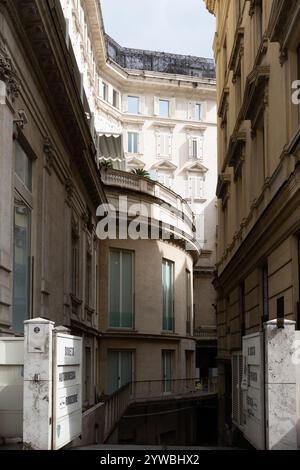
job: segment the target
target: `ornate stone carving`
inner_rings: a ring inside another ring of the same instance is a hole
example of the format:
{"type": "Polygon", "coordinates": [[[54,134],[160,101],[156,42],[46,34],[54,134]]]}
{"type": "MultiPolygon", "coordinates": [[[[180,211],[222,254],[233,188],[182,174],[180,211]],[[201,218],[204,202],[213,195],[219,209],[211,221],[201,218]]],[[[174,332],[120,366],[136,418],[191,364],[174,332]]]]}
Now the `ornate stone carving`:
{"type": "Polygon", "coordinates": [[[69,204],[72,200],[72,199],[74,191],[74,184],[71,178],[67,178],[65,181],[65,189],[67,197],[66,196],[66,200],[69,204]]]}
{"type": "Polygon", "coordinates": [[[54,159],[54,148],[52,143],[49,137],[47,136],[44,140],[44,144],[43,148],[45,156],[45,164],[44,166],[48,173],[51,175],[54,159]]]}
{"type": "MultiPolygon", "coordinates": [[[[6,50],[4,45],[0,43],[0,80],[6,83],[7,89],[8,94],[13,100],[18,97],[20,88],[20,84],[14,67],[10,58],[6,50]]],[[[1,5],[1,0],[0,3],[1,5]]]]}

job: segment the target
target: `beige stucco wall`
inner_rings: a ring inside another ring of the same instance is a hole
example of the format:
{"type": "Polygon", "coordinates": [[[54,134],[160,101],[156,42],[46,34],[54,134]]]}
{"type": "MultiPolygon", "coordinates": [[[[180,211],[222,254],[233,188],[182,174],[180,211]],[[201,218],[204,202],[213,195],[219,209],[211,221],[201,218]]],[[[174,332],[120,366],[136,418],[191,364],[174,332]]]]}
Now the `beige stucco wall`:
{"type": "Polygon", "coordinates": [[[109,289],[108,285],[109,267],[109,248],[116,248],[134,251],[135,291],[135,329],[138,334],[149,334],[160,335],[162,332],[162,263],[163,257],[174,262],[174,283],[175,329],[175,334],[181,336],[186,336],[186,269],[192,273],[193,267],[193,262],[191,256],[181,249],[166,242],[153,240],[111,240],[102,242],[100,248],[100,295],[102,300],[100,310],[100,327],[103,332],[108,329],[108,297],[109,289]]]}

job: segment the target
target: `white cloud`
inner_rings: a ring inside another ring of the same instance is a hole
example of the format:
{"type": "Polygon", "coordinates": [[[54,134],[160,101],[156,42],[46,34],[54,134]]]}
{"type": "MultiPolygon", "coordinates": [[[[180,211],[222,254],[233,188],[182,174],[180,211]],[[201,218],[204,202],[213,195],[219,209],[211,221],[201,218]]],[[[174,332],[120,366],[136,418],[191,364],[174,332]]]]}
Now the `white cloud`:
{"type": "Polygon", "coordinates": [[[122,45],[129,47],[154,50],[206,57],[213,57],[212,45],[215,28],[215,24],[213,16],[209,14],[205,7],[203,0],[101,0],[106,32],[122,45]]]}

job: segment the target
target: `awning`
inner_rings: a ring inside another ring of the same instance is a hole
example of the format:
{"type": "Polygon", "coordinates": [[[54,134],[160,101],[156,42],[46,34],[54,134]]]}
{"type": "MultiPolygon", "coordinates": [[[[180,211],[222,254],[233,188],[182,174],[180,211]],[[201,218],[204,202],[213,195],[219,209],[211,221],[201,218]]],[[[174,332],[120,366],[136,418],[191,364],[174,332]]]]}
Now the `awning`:
{"type": "Polygon", "coordinates": [[[105,133],[99,134],[98,145],[98,151],[99,161],[112,161],[112,163],[118,163],[124,162],[124,155],[122,141],[122,135],[118,134],[110,134],[105,133]]]}

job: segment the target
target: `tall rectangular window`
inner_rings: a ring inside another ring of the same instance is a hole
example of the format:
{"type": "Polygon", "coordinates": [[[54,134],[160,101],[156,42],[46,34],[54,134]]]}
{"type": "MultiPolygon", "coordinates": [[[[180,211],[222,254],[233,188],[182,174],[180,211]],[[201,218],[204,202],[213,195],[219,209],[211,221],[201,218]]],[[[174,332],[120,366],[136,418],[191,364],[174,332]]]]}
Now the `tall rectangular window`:
{"type": "Polygon", "coordinates": [[[163,260],[162,265],[162,277],[163,299],[163,331],[169,331],[173,332],[175,327],[174,323],[174,263],[168,260],[163,260]]]}
{"type": "Polygon", "coordinates": [[[79,238],[77,234],[72,229],[71,248],[71,291],[74,296],[78,296],[79,264],[79,238]]]}
{"type": "Polygon", "coordinates": [[[12,325],[14,333],[23,333],[24,329],[23,322],[30,317],[30,298],[31,260],[31,217],[32,213],[30,208],[31,204],[32,178],[32,161],[24,150],[20,143],[16,139],[15,144],[15,173],[24,185],[24,190],[21,197],[17,193],[15,199],[13,237],[13,290],[12,313],[12,325]]]}
{"type": "Polygon", "coordinates": [[[128,153],[138,153],[138,133],[136,132],[128,132],[128,153]]]}
{"type": "Polygon", "coordinates": [[[192,144],[192,150],[193,158],[196,159],[198,158],[198,144],[197,139],[193,139],[192,144]]]}
{"type": "Polygon", "coordinates": [[[263,266],[262,272],[263,302],[263,320],[262,318],[263,323],[269,321],[269,292],[268,271],[268,263],[263,266]]]}
{"type": "Polygon", "coordinates": [[[107,370],[107,390],[108,394],[112,394],[120,388],[127,384],[132,382],[133,378],[133,352],[124,350],[122,351],[115,351],[111,350],[108,351],[107,370]]]}
{"type": "Polygon", "coordinates": [[[108,101],[108,86],[107,84],[103,82],[102,85],[102,96],[103,100],[108,101]]]}
{"type": "Polygon", "coordinates": [[[119,109],[119,92],[118,92],[115,90],[113,90],[113,106],[118,109],[119,109]]]}
{"type": "Polygon", "coordinates": [[[163,391],[164,393],[168,393],[172,391],[173,387],[172,381],[173,377],[173,365],[174,351],[163,350],[162,353],[162,371],[163,391]]]}
{"type": "Polygon", "coordinates": [[[18,141],[15,141],[15,172],[20,179],[28,190],[31,191],[32,189],[32,161],[27,155],[18,141]]]}
{"type": "Polygon", "coordinates": [[[134,325],[134,255],[132,252],[117,250],[112,250],[110,253],[110,277],[109,296],[110,300],[109,317],[109,327],[116,328],[123,328],[132,329],[134,325]]]}
{"type": "Polygon", "coordinates": [[[200,121],[201,119],[201,105],[200,103],[196,103],[195,106],[195,120],[200,121]]]}
{"type": "Polygon", "coordinates": [[[241,339],[242,341],[242,337],[245,336],[246,332],[245,313],[245,284],[243,281],[240,285],[239,299],[240,307],[240,319],[241,335],[241,339]]]}
{"type": "Polygon", "coordinates": [[[14,212],[14,242],[13,287],[13,299],[12,324],[14,333],[24,333],[24,327],[23,322],[30,317],[30,283],[31,235],[31,211],[26,205],[16,201],[14,212]]]}
{"type": "Polygon", "coordinates": [[[171,138],[170,134],[165,133],[161,133],[159,136],[159,150],[158,155],[161,156],[168,156],[168,158],[171,154],[171,138]]]}
{"type": "Polygon", "coordinates": [[[186,333],[191,336],[192,330],[192,313],[191,294],[191,288],[192,290],[191,281],[191,273],[187,269],[186,274],[186,306],[187,312],[186,329],[186,333]]]}
{"type": "Polygon", "coordinates": [[[133,96],[128,96],[128,113],[133,114],[139,114],[139,97],[133,96]]]}
{"type": "Polygon", "coordinates": [[[91,306],[92,294],[92,257],[89,252],[86,255],[86,268],[85,287],[85,301],[86,305],[91,306]]]}
{"type": "Polygon", "coordinates": [[[161,100],[160,98],[159,103],[159,116],[162,117],[168,118],[169,116],[169,110],[170,104],[168,100],[161,100]]]}

